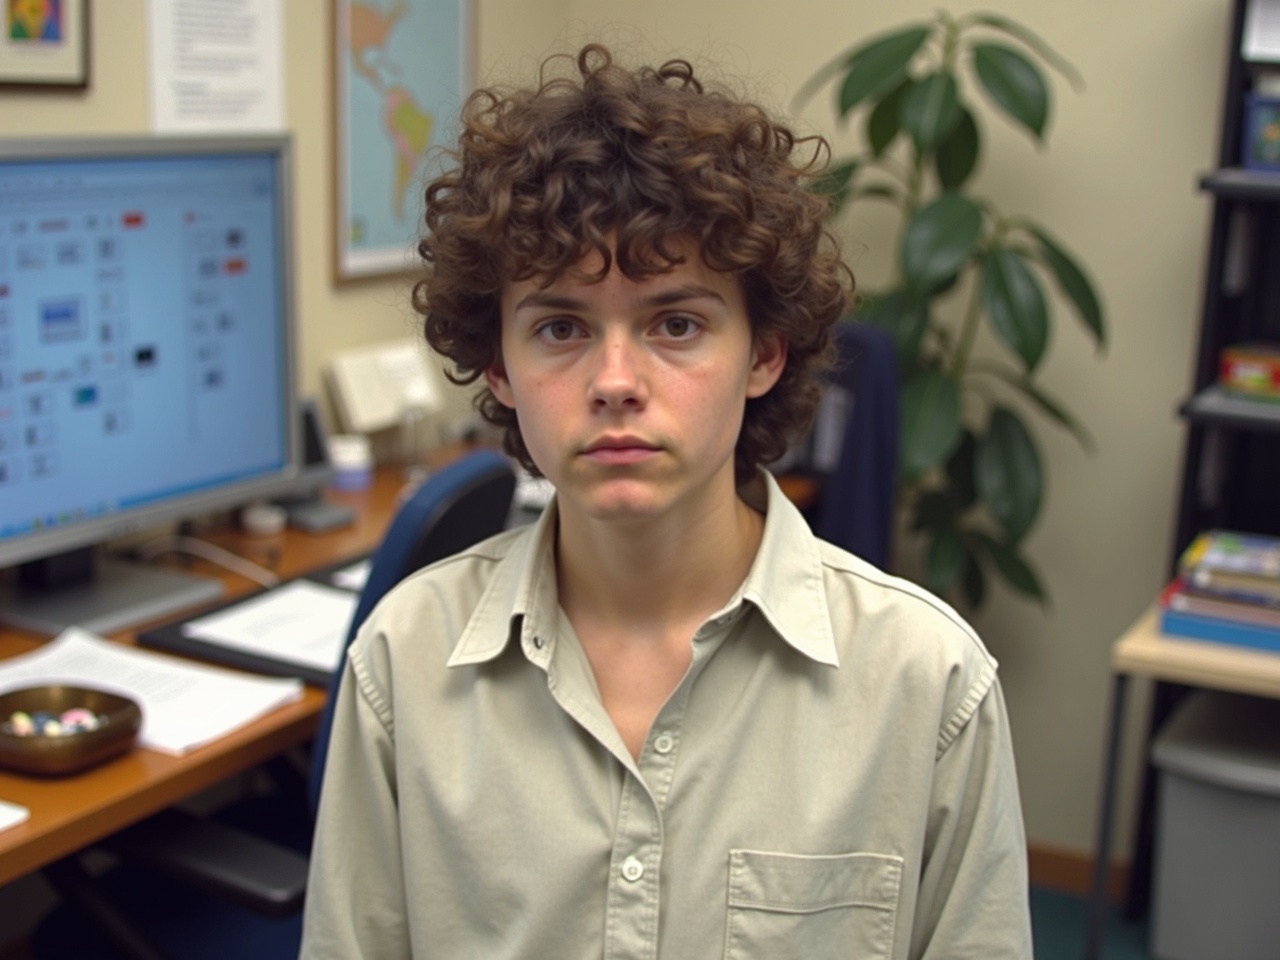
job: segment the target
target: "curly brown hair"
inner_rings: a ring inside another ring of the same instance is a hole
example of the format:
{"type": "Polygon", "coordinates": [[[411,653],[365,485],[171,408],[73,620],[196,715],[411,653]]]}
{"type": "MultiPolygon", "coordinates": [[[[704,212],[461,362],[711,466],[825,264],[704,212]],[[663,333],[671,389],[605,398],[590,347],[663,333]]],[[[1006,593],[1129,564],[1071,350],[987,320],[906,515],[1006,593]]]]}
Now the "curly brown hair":
{"type": "MultiPolygon", "coordinates": [[[[842,315],[853,293],[853,280],[825,223],[829,202],[805,187],[824,169],[830,152],[822,137],[799,137],[756,105],[705,87],[684,59],[632,70],[616,65],[608,49],[592,43],[578,52],[574,78],[549,76],[564,56],[547,59],[537,89],[479,89],[464,104],[457,147],[447,153],[451,167],[426,187],[425,232],[417,246],[427,272],[414,286],[413,306],[424,318],[426,340],[455,368],[448,376],[458,384],[472,383],[501,361],[501,296],[505,284],[539,277],[551,283],[593,251],[603,260],[598,279],[607,275],[614,263],[631,280],[642,280],[681,262],[671,241],[692,237],[708,268],[736,275],[742,284],[754,336],[777,334],[788,344],[785,372],[768,394],[748,400],[734,461],[739,480],[780,457],[811,423],[819,396],[819,375],[833,360],[832,324],[842,315]]],[[[483,418],[505,430],[504,445],[526,468],[537,474],[519,431],[516,415],[485,388],[476,399],[483,418]]]]}

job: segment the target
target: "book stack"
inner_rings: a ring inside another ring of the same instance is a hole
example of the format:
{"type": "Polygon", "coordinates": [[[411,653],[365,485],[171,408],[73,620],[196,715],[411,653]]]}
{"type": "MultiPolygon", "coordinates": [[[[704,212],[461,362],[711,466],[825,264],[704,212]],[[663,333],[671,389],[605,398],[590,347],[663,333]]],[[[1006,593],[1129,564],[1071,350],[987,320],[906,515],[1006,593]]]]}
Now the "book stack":
{"type": "Polygon", "coordinates": [[[1166,634],[1280,651],[1280,538],[1217,530],[1200,534],[1180,557],[1178,577],[1167,587],[1161,599],[1161,629],[1166,634]]]}

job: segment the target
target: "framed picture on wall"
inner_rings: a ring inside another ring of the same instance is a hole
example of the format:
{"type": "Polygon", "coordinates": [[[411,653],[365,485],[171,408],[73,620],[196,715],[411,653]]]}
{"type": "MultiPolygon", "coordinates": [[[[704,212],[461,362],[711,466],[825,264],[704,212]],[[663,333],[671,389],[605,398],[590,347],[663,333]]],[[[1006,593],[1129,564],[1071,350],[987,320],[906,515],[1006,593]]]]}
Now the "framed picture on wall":
{"type": "Polygon", "coordinates": [[[459,107],[472,85],[473,29],[469,0],[332,0],[334,18],[334,276],[337,283],[408,273],[414,266],[416,241],[423,209],[423,186],[437,146],[451,140],[459,107]]]}
{"type": "Polygon", "coordinates": [[[82,90],[89,85],[89,0],[0,0],[3,12],[0,16],[0,87],[82,90]]]}

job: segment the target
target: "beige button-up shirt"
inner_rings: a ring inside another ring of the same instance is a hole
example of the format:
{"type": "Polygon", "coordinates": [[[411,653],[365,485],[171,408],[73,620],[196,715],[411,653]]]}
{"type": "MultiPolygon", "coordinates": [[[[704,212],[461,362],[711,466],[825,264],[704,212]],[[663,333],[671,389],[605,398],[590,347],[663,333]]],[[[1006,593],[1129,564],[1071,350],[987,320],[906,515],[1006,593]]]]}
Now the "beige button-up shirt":
{"type": "Polygon", "coordinates": [[[553,506],[534,527],[505,533],[414,575],[377,606],[351,649],[337,707],[312,861],[302,955],[307,960],[364,958],[582,960],[974,958],[1030,958],[1025,844],[1008,725],[992,659],[968,626],[944,603],[816,538],[768,477],[766,524],[760,552],[736,596],[692,636],[693,664],[656,719],[638,761],[632,759],[601,703],[588,662],[556,599],[553,506]]]}

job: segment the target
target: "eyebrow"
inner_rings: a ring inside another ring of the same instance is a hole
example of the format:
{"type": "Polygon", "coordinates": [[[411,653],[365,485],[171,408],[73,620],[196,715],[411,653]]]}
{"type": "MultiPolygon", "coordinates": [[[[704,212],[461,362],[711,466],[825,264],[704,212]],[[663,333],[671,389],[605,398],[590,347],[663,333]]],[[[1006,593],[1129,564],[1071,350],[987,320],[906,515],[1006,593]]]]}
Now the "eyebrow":
{"type": "MultiPolygon", "coordinates": [[[[698,299],[711,299],[723,305],[727,302],[719,292],[700,284],[693,283],[682,285],[644,297],[640,301],[641,305],[649,307],[663,307],[698,299]]],[[[539,290],[531,292],[521,299],[514,307],[514,312],[518,312],[526,308],[533,307],[574,311],[586,309],[586,301],[568,295],[539,290]]]]}

